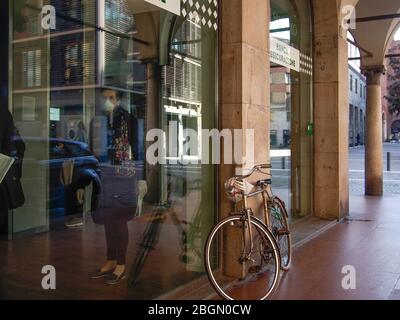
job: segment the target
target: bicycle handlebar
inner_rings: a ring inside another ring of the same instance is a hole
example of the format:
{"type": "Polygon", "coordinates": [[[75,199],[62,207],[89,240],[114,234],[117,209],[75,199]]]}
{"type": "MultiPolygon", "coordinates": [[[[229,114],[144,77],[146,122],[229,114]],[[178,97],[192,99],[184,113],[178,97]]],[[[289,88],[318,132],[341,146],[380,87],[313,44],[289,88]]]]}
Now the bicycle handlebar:
{"type": "Polygon", "coordinates": [[[261,164],[256,166],[251,170],[249,174],[245,175],[241,175],[235,176],[235,178],[240,179],[245,179],[249,177],[255,173],[255,172],[259,172],[263,174],[271,176],[271,174],[266,172],[263,172],[262,169],[271,169],[272,167],[272,165],[270,164],[261,164]]]}

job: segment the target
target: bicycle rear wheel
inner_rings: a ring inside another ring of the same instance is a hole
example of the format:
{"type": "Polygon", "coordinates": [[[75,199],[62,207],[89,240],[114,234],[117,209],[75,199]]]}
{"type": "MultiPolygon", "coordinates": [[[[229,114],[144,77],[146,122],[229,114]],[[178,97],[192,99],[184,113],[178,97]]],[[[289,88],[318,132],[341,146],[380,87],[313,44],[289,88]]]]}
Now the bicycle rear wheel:
{"type": "Polygon", "coordinates": [[[218,223],[211,232],[206,242],[205,255],[205,262],[207,274],[212,285],[218,294],[223,298],[229,300],[266,300],[272,295],[278,282],[280,270],[280,256],[278,247],[273,236],[263,223],[253,217],[251,221],[253,237],[253,250],[251,250],[248,229],[248,223],[244,221],[242,215],[235,215],[227,218],[218,223]],[[244,259],[249,252],[251,252],[250,260],[244,259]]]}
{"type": "Polygon", "coordinates": [[[279,247],[281,258],[281,268],[285,271],[289,270],[291,262],[292,254],[292,244],[290,230],[288,220],[288,215],[284,203],[278,197],[274,197],[272,200],[270,216],[271,218],[271,229],[274,236],[279,247]]]}

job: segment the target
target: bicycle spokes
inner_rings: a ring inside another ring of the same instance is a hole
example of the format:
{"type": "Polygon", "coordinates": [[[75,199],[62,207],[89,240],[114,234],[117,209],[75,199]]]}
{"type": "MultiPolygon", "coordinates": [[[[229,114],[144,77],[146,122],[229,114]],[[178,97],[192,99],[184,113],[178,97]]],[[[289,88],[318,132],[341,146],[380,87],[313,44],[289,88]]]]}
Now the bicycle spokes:
{"type": "Polygon", "coordinates": [[[270,295],[277,282],[280,266],[280,262],[277,245],[272,241],[273,237],[263,225],[251,222],[253,248],[251,248],[248,229],[250,227],[243,227],[244,223],[238,223],[242,218],[239,216],[230,218],[219,224],[212,232],[206,246],[206,263],[210,262],[207,270],[213,285],[216,289],[224,298],[237,300],[244,299],[258,300],[270,295]],[[228,245],[230,250],[224,251],[221,257],[215,256],[216,252],[212,248],[228,245]],[[254,279],[262,279],[255,289],[254,279]],[[234,283],[234,286],[227,286],[227,283],[234,283]]]}
{"type": "Polygon", "coordinates": [[[272,232],[278,244],[280,250],[282,262],[282,267],[285,271],[288,269],[291,261],[291,237],[289,228],[288,223],[286,210],[282,203],[278,198],[275,198],[272,203],[270,208],[271,218],[271,224],[272,232]]]}

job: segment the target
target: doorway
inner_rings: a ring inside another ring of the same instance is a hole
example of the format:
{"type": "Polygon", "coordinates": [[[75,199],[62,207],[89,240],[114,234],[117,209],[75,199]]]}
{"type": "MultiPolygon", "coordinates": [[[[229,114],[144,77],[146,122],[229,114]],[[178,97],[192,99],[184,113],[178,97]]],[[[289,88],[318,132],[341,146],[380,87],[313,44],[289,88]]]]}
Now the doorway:
{"type": "Polygon", "coordinates": [[[312,173],[313,157],[313,135],[314,129],[313,124],[312,91],[313,76],[312,49],[312,26],[310,1],[306,0],[295,2],[291,1],[271,0],[271,22],[270,26],[271,48],[271,117],[270,130],[271,140],[270,144],[273,179],[273,187],[276,194],[284,200],[288,209],[292,223],[304,217],[311,216],[313,211],[312,198],[313,177],[312,173]]]}

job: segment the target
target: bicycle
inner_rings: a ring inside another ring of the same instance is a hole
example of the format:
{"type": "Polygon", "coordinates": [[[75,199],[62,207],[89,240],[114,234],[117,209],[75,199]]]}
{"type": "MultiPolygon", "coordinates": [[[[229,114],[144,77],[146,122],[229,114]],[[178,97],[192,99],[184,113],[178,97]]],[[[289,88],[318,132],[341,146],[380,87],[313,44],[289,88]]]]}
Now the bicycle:
{"type": "Polygon", "coordinates": [[[291,245],[291,238],[287,213],[284,202],[277,197],[273,195],[271,174],[262,170],[271,169],[271,165],[260,165],[254,167],[248,175],[233,177],[224,184],[229,199],[235,203],[236,209],[238,204],[242,202],[242,209],[233,211],[229,216],[218,223],[209,234],[205,248],[205,265],[208,277],[213,287],[222,298],[229,300],[239,300],[245,296],[258,295],[254,300],[266,300],[271,296],[277,286],[281,270],[287,271],[290,267],[292,250],[291,245]],[[263,204],[264,221],[256,217],[248,204],[248,200],[262,194],[263,204]],[[254,185],[246,180],[255,173],[260,173],[270,178],[260,180],[254,185]],[[231,241],[228,250],[223,250],[219,255],[219,248],[226,248],[225,243],[231,241]],[[257,281],[257,287],[253,279],[263,278],[263,282],[257,281]],[[260,287],[260,283],[264,283],[264,287],[260,287]]]}

